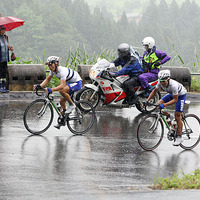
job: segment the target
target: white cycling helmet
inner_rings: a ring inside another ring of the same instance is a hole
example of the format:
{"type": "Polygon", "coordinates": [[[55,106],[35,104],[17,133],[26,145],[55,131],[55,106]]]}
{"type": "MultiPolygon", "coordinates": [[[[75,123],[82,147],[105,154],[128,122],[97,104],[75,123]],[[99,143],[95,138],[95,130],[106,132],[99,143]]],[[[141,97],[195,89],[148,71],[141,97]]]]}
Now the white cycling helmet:
{"type": "Polygon", "coordinates": [[[158,75],[158,79],[161,81],[164,81],[170,78],[170,70],[166,69],[168,70],[163,70],[159,71],[158,75]]]}
{"type": "Polygon", "coordinates": [[[155,46],[155,40],[151,37],[145,37],[142,42],[143,47],[144,46],[148,45],[148,48],[151,49],[155,46]]]}
{"type": "Polygon", "coordinates": [[[47,58],[47,62],[44,64],[49,65],[47,64],[51,65],[52,63],[59,62],[59,57],[55,56],[51,56],[47,58]]]}

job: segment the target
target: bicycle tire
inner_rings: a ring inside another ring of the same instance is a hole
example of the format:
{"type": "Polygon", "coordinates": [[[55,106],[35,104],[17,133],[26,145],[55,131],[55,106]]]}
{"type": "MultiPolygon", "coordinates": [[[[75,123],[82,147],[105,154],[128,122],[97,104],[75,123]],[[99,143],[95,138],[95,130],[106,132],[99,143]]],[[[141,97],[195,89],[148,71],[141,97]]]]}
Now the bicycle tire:
{"type": "Polygon", "coordinates": [[[92,127],[95,121],[95,111],[92,105],[88,102],[84,100],[79,100],[81,101],[76,102],[76,107],[72,113],[71,113],[67,119],[67,125],[69,129],[72,133],[76,135],[80,135],[84,134],[89,131],[92,127]],[[91,109],[85,110],[80,109],[80,105],[86,107],[91,109]]]}
{"type": "MultiPolygon", "coordinates": [[[[99,103],[100,99],[100,96],[98,92],[94,92],[96,91],[90,88],[83,87],[81,90],[80,89],[76,95],[76,100],[78,101],[83,100],[88,101],[95,109],[99,103]],[[92,98],[91,100],[91,96],[93,96],[92,98]]],[[[79,108],[83,110],[81,111],[88,110],[90,109],[90,105],[89,107],[85,107],[86,105],[85,106],[80,104],[80,107],[79,108]]]]}
{"type": "Polygon", "coordinates": [[[186,114],[182,119],[183,123],[183,127],[182,134],[183,141],[180,145],[180,147],[186,150],[190,150],[197,146],[200,141],[200,119],[194,114],[186,114]],[[186,128],[191,130],[189,134],[187,130],[186,132],[186,128]]]}
{"type": "Polygon", "coordinates": [[[51,105],[44,99],[38,99],[29,104],[24,113],[23,120],[25,128],[31,133],[35,135],[39,135],[43,133],[49,128],[52,123],[54,115],[53,109],[51,105]]]}
{"type": "MultiPolygon", "coordinates": [[[[153,112],[156,108],[155,106],[147,106],[145,111],[145,108],[143,106],[143,101],[145,101],[142,97],[141,101],[139,101],[136,105],[136,107],[140,112],[145,113],[149,113],[153,112]]],[[[157,101],[161,99],[161,95],[159,90],[154,97],[155,98],[152,98],[149,102],[150,104],[154,104],[158,102],[157,101]]]]}
{"type": "Polygon", "coordinates": [[[147,151],[151,151],[157,148],[160,144],[163,138],[164,132],[164,127],[161,118],[158,119],[159,116],[156,114],[150,114],[146,116],[140,121],[140,122],[137,129],[137,139],[139,144],[143,149],[147,151]]]}

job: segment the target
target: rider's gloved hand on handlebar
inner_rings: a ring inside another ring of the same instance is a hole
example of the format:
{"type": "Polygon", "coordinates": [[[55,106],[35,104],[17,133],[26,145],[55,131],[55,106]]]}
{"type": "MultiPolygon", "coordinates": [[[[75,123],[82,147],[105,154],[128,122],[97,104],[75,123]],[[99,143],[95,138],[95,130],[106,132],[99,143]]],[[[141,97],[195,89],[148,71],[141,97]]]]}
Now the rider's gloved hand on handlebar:
{"type": "Polygon", "coordinates": [[[34,91],[35,90],[39,90],[43,88],[39,85],[41,84],[37,84],[33,86],[34,91]]]}
{"type": "Polygon", "coordinates": [[[164,104],[160,104],[159,107],[160,109],[164,109],[164,104]]]}
{"type": "Polygon", "coordinates": [[[143,101],[143,105],[145,108],[148,104],[148,102],[146,100],[144,103],[143,101]]]}
{"type": "Polygon", "coordinates": [[[46,91],[47,92],[51,94],[52,92],[51,88],[48,88],[47,86],[46,91]]]}

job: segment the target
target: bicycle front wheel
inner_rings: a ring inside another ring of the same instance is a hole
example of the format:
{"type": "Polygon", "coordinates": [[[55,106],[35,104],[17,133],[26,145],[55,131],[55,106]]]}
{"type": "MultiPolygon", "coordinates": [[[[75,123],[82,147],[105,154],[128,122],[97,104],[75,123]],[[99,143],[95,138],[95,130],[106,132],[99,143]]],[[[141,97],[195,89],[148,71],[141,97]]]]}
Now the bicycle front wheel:
{"type": "Polygon", "coordinates": [[[192,114],[186,114],[182,119],[183,123],[183,127],[182,134],[183,142],[179,145],[184,149],[189,150],[194,148],[195,147],[196,147],[200,140],[200,120],[196,115],[192,114]]]}
{"type": "Polygon", "coordinates": [[[44,99],[38,99],[34,101],[33,101],[25,110],[23,119],[25,127],[30,133],[37,135],[41,134],[47,130],[50,126],[52,123],[53,119],[53,115],[54,115],[52,106],[44,99]]]}
{"type": "Polygon", "coordinates": [[[88,102],[84,100],[81,100],[76,103],[76,107],[74,111],[70,114],[67,120],[67,125],[69,129],[72,133],[77,135],[81,135],[89,131],[92,127],[95,121],[95,111],[92,105],[88,102]],[[88,110],[83,110],[79,108],[83,107],[81,106],[89,108],[88,110]]]}
{"type": "Polygon", "coordinates": [[[154,150],[155,149],[159,146],[163,138],[164,131],[164,127],[161,119],[158,115],[154,114],[150,114],[146,116],[145,116],[139,124],[137,130],[137,137],[139,145],[145,150],[150,151],[154,150]]]}

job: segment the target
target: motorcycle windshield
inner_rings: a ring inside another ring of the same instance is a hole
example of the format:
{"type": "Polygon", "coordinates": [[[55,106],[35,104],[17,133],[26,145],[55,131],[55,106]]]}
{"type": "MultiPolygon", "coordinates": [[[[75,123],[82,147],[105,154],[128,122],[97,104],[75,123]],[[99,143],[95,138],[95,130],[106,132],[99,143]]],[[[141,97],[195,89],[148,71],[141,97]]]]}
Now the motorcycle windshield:
{"type": "Polygon", "coordinates": [[[99,60],[95,65],[93,65],[91,69],[93,70],[97,69],[95,70],[101,70],[102,68],[102,70],[108,67],[109,67],[110,63],[110,62],[105,59],[103,59],[99,60]]]}

